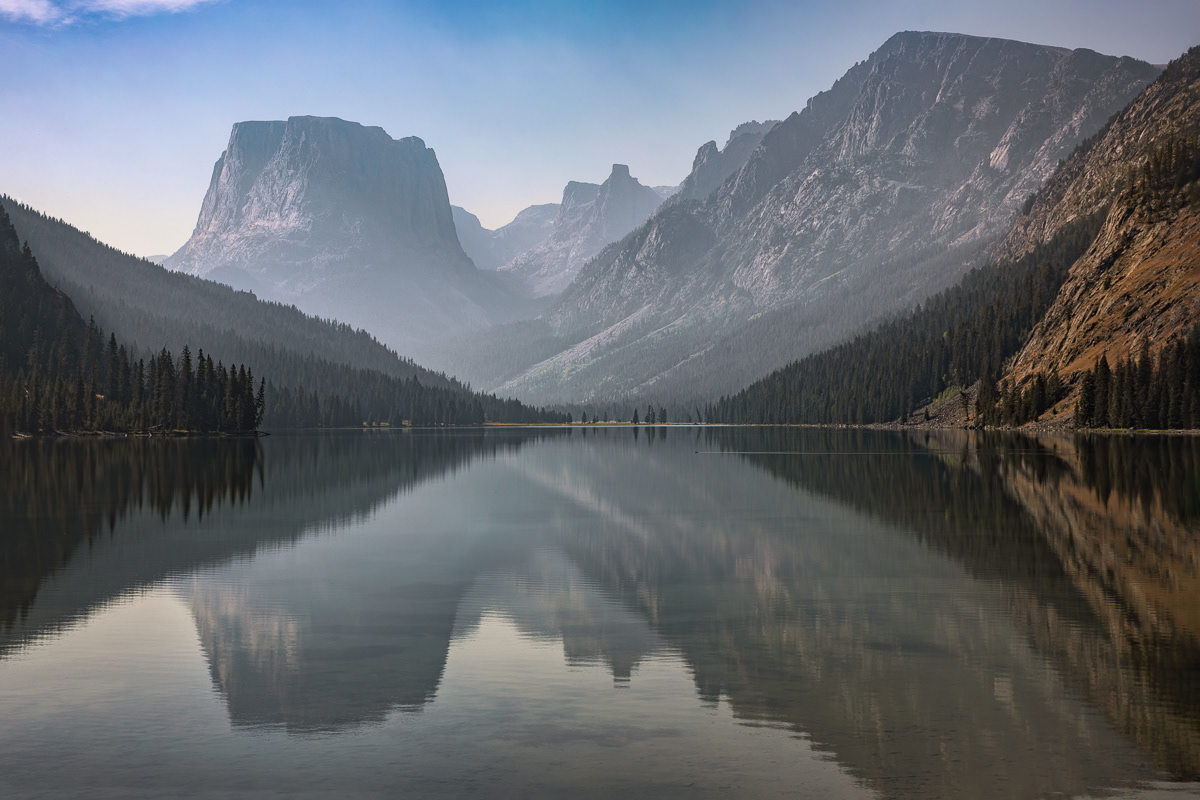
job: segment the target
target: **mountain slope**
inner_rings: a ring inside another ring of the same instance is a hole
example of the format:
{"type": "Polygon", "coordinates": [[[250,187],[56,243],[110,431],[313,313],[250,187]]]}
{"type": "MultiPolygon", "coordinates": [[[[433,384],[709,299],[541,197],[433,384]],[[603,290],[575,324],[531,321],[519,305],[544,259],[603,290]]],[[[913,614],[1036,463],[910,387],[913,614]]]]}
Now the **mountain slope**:
{"type": "Polygon", "coordinates": [[[1071,268],[1066,284],[1008,372],[1011,380],[1021,386],[1037,373],[1056,371],[1069,383],[1106,353],[1114,365],[1117,359],[1137,355],[1144,346],[1152,355],[1200,321],[1200,50],[1198,46],[1177,60],[1089,144],[1063,166],[1000,245],[1001,252],[1012,255],[1026,251],[1091,208],[1108,207],[1104,225],[1093,246],[1071,268]]]}
{"type": "MultiPolygon", "coordinates": [[[[57,359],[61,361],[82,341],[85,329],[83,321],[70,298],[58,288],[48,285],[27,243],[23,248],[7,213],[0,205],[0,395],[4,395],[2,383],[7,373],[35,368],[40,370],[51,364],[58,349],[57,359]],[[27,356],[32,353],[33,364],[27,362],[27,356]]],[[[66,363],[58,366],[65,371],[66,363]]]]}
{"type": "Polygon", "coordinates": [[[700,147],[694,159],[691,171],[674,195],[682,199],[702,200],[735,172],[743,166],[767,133],[777,124],[779,120],[769,120],[764,122],[751,121],[741,124],[731,132],[724,147],[718,149],[715,141],[709,141],[700,147]]]}
{"type": "Polygon", "coordinates": [[[156,350],[162,347],[177,351],[185,345],[205,341],[212,354],[228,362],[241,361],[262,365],[265,353],[291,354],[299,358],[313,357],[402,378],[418,377],[425,385],[448,386],[446,378],[395,354],[364,331],[352,329],[347,325],[307,316],[295,308],[257,299],[254,295],[221,284],[175,272],[110,247],[62,221],[48,217],[3,195],[0,204],[7,210],[20,237],[30,243],[48,280],[74,297],[83,315],[94,317],[101,326],[135,347],[156,350]]]}
{"type": "Polygon", "coordinates": [[[957,286],[933,298],[917,311],[823,353],[812,355],[777,371],[708,410],[712,420],[726,422],[769,422],[866,423],[905,421],[911,411],[949,396],[957,424],[968,418],[988,424],[1024,424],[1052,409],[1052,416],[1069,417],[1080,394],[1081,426],[1194,427],[1200,424],[1200,310],[1200,48],[1192,48],[1062,164],[994,248],[996,263],[971,273],[957,286]],[[1115,370],[1085,375],[1104,354],[1115,370]]]}
{"type": "Polygon", "coordinates": [[[227,148],[218,160],[191,239],[166,263],[172,269],[225,282],[271,300],[295,304],[312,314],[336,318],[368,328],[389,345],[399,347],[499,321],[523,310],[520,285],[493,274],[480,274],[463,251],[456,234],[445,182],[434,152],[415,136],[394,141],[384,130],[334,118],[292,117],[285,121],[235,123],[227,148]]]}
{"type": "Polygon", "coordinates": [[[845,338],[873,319],[902,310],[961,277],[1062,158],[1154,78],[1157,68],[1131,59],[1000,40],[941,33],[901,33],[765,135],[745,164],[702,200],[682,198],[667,204],[646,224],[590,262],[541,322],[543,339],[565,341],[566,347],[501,383],[502,389],[542,400],[627,393],[678,397],[710,395],[730,390],[797,357],[845,338]],[[742,335],[764,315],[775,315],[791,338],[780,347],[755,347],[766,338],[742,335]]]}
{"type": "Polygon", "coordinates": [[[631,176],[626,165],[614,164],[610,176],[600,185],[571,181],[566,187],[553,224],[553,232],[536,246],[522,253],[500,268],[506,272],[520,276],[529,281],[538,296],[558,294],[569,284],[586,261],[646,220],[662,202],[660,194],[652,188],[644,186],[631,176]]]}

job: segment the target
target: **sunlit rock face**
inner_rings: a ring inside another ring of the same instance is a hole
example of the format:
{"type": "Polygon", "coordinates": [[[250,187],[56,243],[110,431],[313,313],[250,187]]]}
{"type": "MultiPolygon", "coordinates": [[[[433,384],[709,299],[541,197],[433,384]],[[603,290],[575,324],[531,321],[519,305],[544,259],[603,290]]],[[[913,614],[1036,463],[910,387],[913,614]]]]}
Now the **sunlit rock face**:
{"type": "Polygon", "coordinates": [[[1159,70],[1135,59],[957,34],[899,33],[805,106],[766,133],[743,165],[707,194],[700,173],[713,161],[715,146],[702,152],[683,190],[645,225],[589,263],[544,318],[548,336],[567,345],[498,385],[539,400],[629,391],[710,397],[733,390],[798,357],[850,335],[875,318],[906,308],[961,277],[1061,160],[1142,90],[1159,70]],[[691,200],[686,195],[689,181],[702,187],[691,200]]]}
{"type": "Polygon", "coordinates": [[[416,136],[393,140],[384,130],[334,118],[293,117],[285,121],[235,123],[226,149],[218,160],[192,238],[166,261],[170,268],[225,282],[321,316],[331,316],[370,330],[397,347],[411,340],[483,326],[501,318],[514,299],[494,281],[482,280],[458,241],[444,178],[434,151],[416,136]]]}
{"type": "Polygon", "coordinates": [[[553,232],[539,244],[503,266],[503,270],[527,279],[539,296],[558,294],[568,285],[586,261],[645,221],[662,202],[662,197],[655,189],[642,185],[630,173],[627,165],[614,164],[610,176],[600,185],[572,181],[567,184],[553,226],[553,232]]]}

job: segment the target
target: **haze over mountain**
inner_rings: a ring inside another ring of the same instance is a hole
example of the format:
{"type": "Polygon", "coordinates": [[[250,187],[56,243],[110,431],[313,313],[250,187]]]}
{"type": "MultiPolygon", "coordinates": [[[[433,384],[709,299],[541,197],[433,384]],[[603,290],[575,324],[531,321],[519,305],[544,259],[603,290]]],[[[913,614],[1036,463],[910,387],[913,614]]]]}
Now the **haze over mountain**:
{"type": "Polygon", "coordinates": [[[662,195],[654,189],[643,185],[630,175],[628,165],[614,164],[610,176],[600,185],[571,181],[566,185],[553,225],[553,232],[540,243],[501,267],[503,271],[520,276],[528,281],[538,296],[558,294],[569,284],[585,263],[607,245],[616,241],[645,221],[663,201],[662,195]]]}
{"type": "Polygon", "coordinates": [[[417,136],[393,140],[384,130],[334,118],[292,117],[285,121],[235,123],[226,150],[217,161],[192,238],[166,262],[171,269],[224,282],[270,300],[296,304],[308,312],[366,327],[387,344],[406,350],[415,342],[488,325],[524,311],[522,291],[516,282],[477,270],[459,244],[443,175],[434,152],[417,136]]]}
{"type": "Polygon", "coordinates": [[[676,196],[682,199],[702,200],[730,176],[744,165],[763,138],[779,121],[769,120],[764,122],[751,121],[741,124],[731,132],[725,146],[718,149],[715,141],[710,141],[701,146],[697,152],[690,173],[678,189],[676,196]]]}
{"type": "Polygon", "coordinates": [[[1063,161],[1043,188],[1030,198],[990,254],[992,261],[912,312],[838,346],[787,365],[705,411],[716,422],[833,423],[967,424],[1020,425],[1037,421],[1069,422],[1080,428],[1198,428],[1200,418],[1200,192],[1200,46],[1176,60],[1123,110],[1063,161]]]}
{"type": "MultiPolygon", "coordinates": [[[[701,200],[682,197],[663,206],[650,221],[590,262],[552,308],[532,323],[508,327],[468,370],[472,379],[544,401],[633,394],[708,396],[735,388],[784,363],[846,337],[873,319],[906,308],[958,279],[1070,151],[1130,101],[1159,71],[1132,58],[955,34],[909,32],[897,34],[798,112],[772,128],[740,167],[701,200]],[[510,345],[532,355],[525,365],[501,375],[494,352],[510,345]]],[[[703,190],[709,158],[700,158],[680,193],[703,190]]]]}
{"type": "Polygon", "coordinates": [[[495,270],[539,243],[552,233],[559,205],[555,203],[532,205],[523,210],[509,223],[494,230],[485,229],[475,215],[457,206],[451,206],[457,234],[463,249],[480,270],[495,270]]]}

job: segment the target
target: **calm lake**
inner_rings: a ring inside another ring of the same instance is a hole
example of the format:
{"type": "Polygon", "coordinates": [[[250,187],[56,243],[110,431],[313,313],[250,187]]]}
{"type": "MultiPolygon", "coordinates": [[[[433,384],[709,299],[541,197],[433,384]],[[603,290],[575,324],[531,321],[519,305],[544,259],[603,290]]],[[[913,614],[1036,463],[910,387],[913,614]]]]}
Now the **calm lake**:
{"type": "Polygon", "coordinates": [[[263,439],[20,441],[0,444],[0,797],[611,797],[1038,798],[1050,796],[1199,797],[1200,761],[1200,437],[1035,438],[990,434],[669,427],[274,435],[263,439]]]}

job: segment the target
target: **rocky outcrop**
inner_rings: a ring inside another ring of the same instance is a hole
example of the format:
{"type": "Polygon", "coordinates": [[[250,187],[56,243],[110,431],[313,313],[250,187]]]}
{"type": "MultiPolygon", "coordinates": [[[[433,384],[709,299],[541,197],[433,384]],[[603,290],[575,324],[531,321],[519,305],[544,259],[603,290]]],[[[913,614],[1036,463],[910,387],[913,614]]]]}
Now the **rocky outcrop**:
{"type": "Polygon", "coordinates": [[[764,122],[752,121],[741,124],[731,132],[725,146],[719,150],[715,141],[709,141],[700,147],[694,159],[691,172],[680,186],[676,195],[682,199],[702,200],[729,177],[743,166],[767,133],[777,124],[779,120],[769,120],[764,122]]]}
{"type": "MultiPolygon", "coordinates": [[[[1053,305],[1038,324],[1009,371],[1010,380],[1021,386],[1035,373],[1056,371],[1070,384],[1106,353],[1111,363],[1139,352],[1144,344],[1153,354],[1200,320],[1200,191],[1194,190],[1200,175],[1189,173],[1187,164],[1152,172],[1146,165],[1172,148],[1194,151],[1193,159],[1200,158],[1200,48],[1195,48],[1167,67],[1166,71],[1085,147],[1068,159],[996,248],[1002,257],[1017,257],[1048,240],[1070,222],[1097,209],[1108,208],[1104,224],[1092,246],[1073,266],[1053,305]]],[[[1060,410],[1072,408],[1074,402],[1066,402],[1060,410]]]]}
{"type": "Polygon", "coordinates": [[[851,335],[875,318],[905,309],[958,279],[1072,149],[1124,106],[1159,72],[1155,67],[1133,59],[955,34],[899,33],[805,107],[768,131],[743,165],[703,199],[674,199],[647,224],[590,263],[542,320],[548,335],[568,343],[556,356],[532,365],[500,385],[540,400],[622,393],[711,396],[732,390],[800,356],[851,335]]]}
{"type": "Polygon", "coordinates": [[[417,136],[394,140],[384,130],[334,118],[293,117],[285,121],[235,123],[227,149],[218,160],[192,238],[167,261],[172,269],[225,282],[271,300],[297,305],[305,311],[367,328],[395,347],[496,322],[515,298],[495,280],[482,279],[458,241],[443,175],[434,152],[417,136]]]}
{"type": "Polygon", "coordinates": [[[475,215],[457,206],[452,206],[453,217],[460,242],[464,250],[480,270],[496,270],[542,241],[553,232],[553,225],[559,208],[558,204],[542,204],[528,207],[517,214],[513,221],[495,230],[485,229],[475,215]]]}
{"type": "Polygon", "coordinates": [[[501,270],[526,278],[538,296],[557,294],[565,289],[586,261],[645,221],[663,201],[657,190],[641,185],[630,173],[626,165],[614,164],[610,176],[600,185],[572,181],[567,184],[553,224],[553,233],[539,244],[503,266],[501,270]]]}

